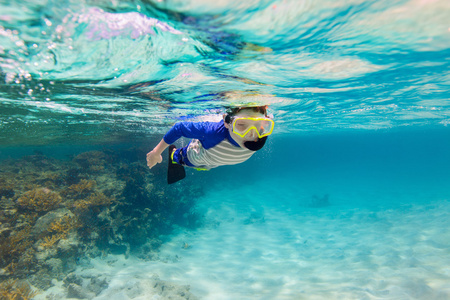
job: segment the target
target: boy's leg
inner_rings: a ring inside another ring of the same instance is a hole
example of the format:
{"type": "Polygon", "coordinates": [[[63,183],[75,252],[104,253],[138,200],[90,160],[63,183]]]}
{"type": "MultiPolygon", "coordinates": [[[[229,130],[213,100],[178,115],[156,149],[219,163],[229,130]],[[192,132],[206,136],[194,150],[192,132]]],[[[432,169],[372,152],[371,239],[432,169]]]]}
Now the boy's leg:
{"type": "Polygon", "coordinates": [[[173,162],[181,165],[185,165],[183,154],[183,148],[177,149],[176,150],[175,146],[171,145],[169,149],[169,150],[171,153],[171,157],[173,162]]]}
{"type": "Polygon", "coordinates": [[[196,167],[189,161],[187,154],[189,144],[183,148],[175,149],[172,156],[174,162],[180,164],[184,166],[192,167],[196,167]]]}

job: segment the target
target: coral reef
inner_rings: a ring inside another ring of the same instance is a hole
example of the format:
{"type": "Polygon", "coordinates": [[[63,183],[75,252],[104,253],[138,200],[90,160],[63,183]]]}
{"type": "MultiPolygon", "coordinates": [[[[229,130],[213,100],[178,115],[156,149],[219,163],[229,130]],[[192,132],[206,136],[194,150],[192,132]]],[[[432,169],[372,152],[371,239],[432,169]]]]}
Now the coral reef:
{"type": "Polygon", "coordinates": [[[96,187],[96,182],[93,180],[89,180],[82,179],[79,183],[70,185],[64,193],[64,195],[73,198],[77,199],[82,198],[88,195],[93,192],[95,185],[96,187]]]}
{"type": "Polygon", "coordinates": [[[46,212],[55,209],[61,203],[62,199],[59,193],[50,190],[50,189],[43,187],[45,188],[35,188],[31,190],[24,193],[17,201],[18,205],[22,208],[34,211],[42,212],[46,212]]]}
{"type": "Polygon", "coordinates": [[[80,165],[86,172],[91,173],[96,173],[101,172],[105,170],[105,166],[110,162],[112,163],[114,158],[101,151],[92,151],[88,152],[85,152],[78,155],[73,160],[80,165]]]}
{"type": "Polygon", "coordinates": [[[0,299],[21,300],[25,300],[32,299],[37,293],[31,289],[28,283],[22,281],[18,282],[17,280],[8,279],[7,281],[0,283],[0,299]]]}
{"type": "Polygon", "coordinates": [[[57,242],[65,237],[67,235],[60,233],[49,236],[48,236],[44,238],[42,243],[40,245],[45,248],[49,248],[55,245],[56,243],[57,242]]]}
{"type": "MultiPolygon", "coordinates": [[[[39,289],[46,289],[52,286],[52,279],[62,280],[73,271],[82,257],[93,257],[110,253],[128,255],[132,253],[144,259],[151,259],[157,256],[156,252],[162,242],[159,236],[170,233],[176,225],[194,228],[199,225],[201,218],[195,211],[195,200],[201,193],[200,187],[194,185],[181,189],[170,188],[166,183],[164,166],[158,166],[149,171],[145,164],[145,151],[132,150],[118,150],[90,151],[76,155],[70,160],[58,160],[38,153],[18,159],[0,160],[0,265],[0,274],[3,281],[1,288],[1,299],[29,299],[33,294],[32,290],[27,291],[24,279],[39,289]]],[[[67,279],[66,287],[69,295],[77,297],[90,297],[99,293],[100,286],[107,283],[92,283],[90,289],[81,288],[80,283],[67,279]]]]}
{"type": "Polygon", "coordinates": [[[8,237],[2,238],[2,242],[0,248],[0,261],[3,266],[8,265],[10,270],[14,270],[16,268],[12,267],[15,265],[14,261],[28,249],[32,244],[32,240],[30,234],[30,227],[26,225],[26,227],[18,231],[12,231],[8,237]]]}
{"type": "Polygon", "coordinates": [[[95,207],[109,206],[116,202],[115,198],[111,197],[107,197],[104,193],[100,192],[96,191],[98,192],[91,193],[86,199],[82,199],[75,201],[71,206],[77,210],[86,210],[95,207]]]}
{"type": "Polygon", "coordinates": [[[3,178],[0,178],[0,198],[4,196],[4,197],[9,198],[14,196],[14,194],[13,185],[3,178]]]}
{"type": "Polygon", "coordinates": [[[44,237],[43,241],[40,245],[45,248],[49,248],[53,246],[58,242],[63,239],[67,237],[70,231],[76,230],[77,228],[81,227],[81,225],[76,217],[68,216],[70,215],[65,215],[65,216],[51,223],[47,230],[51,233],[51,236],[44,237]]]}

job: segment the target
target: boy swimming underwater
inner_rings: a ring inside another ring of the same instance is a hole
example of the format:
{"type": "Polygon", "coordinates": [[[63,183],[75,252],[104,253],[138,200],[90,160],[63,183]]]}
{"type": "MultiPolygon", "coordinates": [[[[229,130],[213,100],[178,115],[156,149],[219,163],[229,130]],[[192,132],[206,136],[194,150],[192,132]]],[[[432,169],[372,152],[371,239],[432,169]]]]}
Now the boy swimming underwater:
{"type": "Polygon", "coordinates": [[[268,137],[272,132],[274,127],[274,121],[267,114],[267,106],[259,106],[255,107],[240,107],[229,109],[220,122],[181,122],[174,125],[166,134],[158,145],[151,151],[147,155],[147,164],[150,169],[158,163],[162,163],[162,158],[161,153],[169,146],[169,153],[168,182],[169,184],[179,181],[185,177],[184,166],[190,167],[202,170],[207,170],[224,165],[231,165],[241,163],[249,159],[255,152],[263,147],[268,137]],[[188,145],[177,150],[172,144],[181,137],[192,138],[188,145]]]}

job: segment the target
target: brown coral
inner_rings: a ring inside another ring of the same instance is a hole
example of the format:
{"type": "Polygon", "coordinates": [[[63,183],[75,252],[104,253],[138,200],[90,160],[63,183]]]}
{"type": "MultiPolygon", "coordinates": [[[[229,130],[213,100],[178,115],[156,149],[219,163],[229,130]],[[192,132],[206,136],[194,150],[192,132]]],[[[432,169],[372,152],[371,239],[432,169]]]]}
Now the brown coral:
{"type": "Polygon", "coordinates": [[[73,203],[73,207],[78,210],[85,210],[90,208],[91,207],[109,206],[110,205],[116,202],[115,198],[112,198],[108,197],[101,192],[95,192],[85,199],[79,200],[73,203]]]}
{"type": "Polygon", "coordinates": [[[25,300],[32,299],[37,293],[33,291],[28,283],[24,282],[19,282],[16,280],[10,280],[0,283],[0,299],[17,300],[25,300]]]}
{"type": "Polygon", "coordinates": [[[44,238],[40,245],[43,247],[47,248],[51,247],[56,244],[60,240],[66,238],[70,231],[81,227],[81,225],[77,218],[66,215],[50,224],[48,230],[52,235],[44,238]]]}
{"type": "Polygon", "coordinates": [[[110,205],[116,201],[114,198],[112,198],[108,197],[101,192],[95,192],[95,193],[90,195],[87,200],[92,206],[106,206],[110,205]]]}
{"type": "Polygon", "coordinates": [[[95,186],[96,186],[96,182],[93,180],[88,180],[82,179],[78,184],[74,184],[68,187],[68,189],[63,194],[70,198],[77,199],[83,198],[87,196],[92,193],[95,186]]]}
{"type": "Polygon", "coordinates": [[[38,177],[35,180],[35,182],[41,185],[44,185],[55,189],[59,187],[65,183],[65,179],[61,173],[62,172],[54,171],[45,171],[41,173],[40,173],[38,177]]]}
{"type": "Polygon", "coordinates": [[[60,233],[58,234],[53,235],[50,237],[45,237],[43,242],[40,245],[45,248],[49,248],[53,246],[55,244],[60,240],[64,238],[65,238],[66,235],[62,233],[60,233]]]}
{"type": "Polygon", "coordinates": [[[17,201],[20,207],[30,210],[40,212],[44,212],[49,211],[56,208],[61,203],[62,199],[59,193],[52,191],[47,188],[35,188],[31,190],[24,193],[17,201]]]}
{"type": "Polygon", "coordinates": [[[74,158],[74,161],[80,165],[85,171],[92,173],[97,173],[103,171],[107,162],[107,156],[104,152],[98,151],[91,151],[89,152],[81,153],[74,158]]]}
{"type": "Polygon", "coordinates": [[[84,200],[79,200],[74,203],[73,203],[72,207],[76,209],[76,210],[83,211],[89,209],[90,205],[90,203],[88,201],[84,200]]]}
{"type": "Polygon", "coordinates": [[[67,215],[52,223],[51,223],[48,229],[49,232],[57,234],[62,234],[64,238],[70,231],[78,228],[81,226],[76,217],[72,217],[67,215]]]}
{"type": "Polygon", "coordinates": [[[30,236],[31,229],[28,226],[23,229],[17,232],[12,232],[9,237],[8,237],[1,243],[0,248],[0,262],[3,264],[10,264],[12,260],[16,259],[21,255],[31,246],[33,242],[30,236]]]}

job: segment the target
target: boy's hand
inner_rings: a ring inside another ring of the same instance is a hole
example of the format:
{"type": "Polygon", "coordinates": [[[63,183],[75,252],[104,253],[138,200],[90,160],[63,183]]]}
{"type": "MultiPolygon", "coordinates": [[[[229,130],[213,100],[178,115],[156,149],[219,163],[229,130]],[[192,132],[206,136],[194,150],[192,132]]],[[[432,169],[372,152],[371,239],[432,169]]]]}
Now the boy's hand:
{"type": "Polygon", "coordinates": [[[153,150],[148,153],[147,154],[146,159],[147,157],[147,164],[150,169],[158,163],[161,163],[162,161],[162,156],[154,151],[155,150],[153,150]]]}

